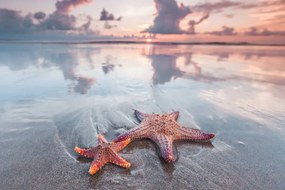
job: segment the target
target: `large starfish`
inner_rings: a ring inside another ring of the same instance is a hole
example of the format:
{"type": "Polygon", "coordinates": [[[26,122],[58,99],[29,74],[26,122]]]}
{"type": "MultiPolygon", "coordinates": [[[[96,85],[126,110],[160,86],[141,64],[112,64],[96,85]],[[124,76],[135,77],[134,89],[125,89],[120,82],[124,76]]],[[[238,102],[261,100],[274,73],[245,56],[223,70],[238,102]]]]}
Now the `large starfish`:
{"type": "Polygon", "coordinates": [[[114,142],[119,142],[129,138],[132,140],[146,138],[148,138],[155,142],[159,147],[162,157],[165,161],[170,163],[174,161],[174,157],[172,147],[173,141],[178,140],[203,141],[208,141],[216,136],[216,135],[203,132],[197,129],[194,129],[181,126],[177,123],[178,115],[179,117],[179,112],[173,112],[169,114],[145,114],[139,111],[135,110],[135,115],[140,122],[139,126],[128,131],[122,134],[115,139],[114,142]]]}
{"type": "Polygon", "coordinates": [[[118,152],[128,145],[131,141],[127,138],[122,141],[118,142],[107,142],[105,138],[100,134],[98,136],[98,144],[96,147],[86,148],[83,149],[78,147],[75,147],[75,152],[76,152],[82,156],[88,158],[93,158],[89,171],[89,174],[93,175],[94,174],[107,163],[112,163],[117,165],[121,167],[128,168],[132,165],[131,164],[118,155],[117,152],[118,152]]]}

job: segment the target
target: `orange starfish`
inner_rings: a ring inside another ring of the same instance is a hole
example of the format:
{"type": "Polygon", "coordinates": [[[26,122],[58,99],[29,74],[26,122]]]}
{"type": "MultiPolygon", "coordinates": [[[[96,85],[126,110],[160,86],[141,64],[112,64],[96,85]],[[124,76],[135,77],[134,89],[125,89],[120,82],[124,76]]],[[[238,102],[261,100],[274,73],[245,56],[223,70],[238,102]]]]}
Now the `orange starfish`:
{"type": "Polygon", "coordinates": [[[208,141],[216,136],[216,135],[203,132],[197,129],[194,129],[181,126],[177,123],[178,115],[179,117],[179,112],[173,112],[169,114],[145,114],[136,110],[135,111],[135,115],[140,122],[141,122],[139,126],[126,132],[126,133],[122,134],[115,139],[114,142],[119,142],[131,138],[131,140],[146,138],[148,138],[155,142],[159,147],[163,159],[167,162],[174,162],[174,157],[172,147],[173,141],[178,140],[203,141],[208,141]]]}
{"type": "Polygon", "coordinates": [[[105,138],[100,134],[98,136],[98,145],[95,147],[86,148],[82,149],[78,147],[75,147],[75,152],[76,152],[82,156],[88,158],[93,158],[89,171],[89,174],[93,175],[94,174],[107,163],[112,163],[121,167],[128,168],[132,165],[131,164],[118,155],[117,152],[118,152],[124,148],[131,142],[130,139],[126,139],[120,142],[107,142],[105,138]]]}

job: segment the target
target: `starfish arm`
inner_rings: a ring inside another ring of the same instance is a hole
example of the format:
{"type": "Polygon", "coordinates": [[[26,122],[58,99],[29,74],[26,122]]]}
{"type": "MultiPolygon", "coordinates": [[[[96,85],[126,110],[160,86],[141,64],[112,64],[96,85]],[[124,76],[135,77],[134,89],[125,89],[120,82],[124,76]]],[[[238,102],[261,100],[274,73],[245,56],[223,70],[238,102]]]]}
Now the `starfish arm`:
{"type": "Polygon", "coordinates": [[[158,146],[160,150],[161,154],[162,157],[165,161],[170,163],[174,161],[173,148],[172,149],[173,144],[173,140],[172,137],[164,135],[153,135],[151,138],[158,146]]]}
{"type": "Polygon", "coordinates": [[[95,154],[94,148],[83,148],[75,147],[74,150],[75,152],[84,157],[89,158],[94,158],[95,154]]]}
{"type": "Polygon", "coordinates": [[[134,113],[139,122],[140,122],[145,118],[150,116],[152,114],[146,114],[141,112],[137,110],[134,110],[134,113]]]}
{"type": "Polygon", "coordinates": [[[175,136],[175,140],[184,139],[184,140],[199,141],[207,141],[215,137],[215,134],[207,133],[206,133],[202,131],[197,129],[189,128],[181,126],[182,127],[177,128],[176,132],[177,134],[175,136]]]}
{"type": "Polygon", "coordinates": [[[90,166],[89,173],[91,175],[93,175],[98,171],[107,163],[107,159],[103,156],[105,155],[102,155],[102,152],[99,152],[94,158],[94,160],[92,162],[90,166]]]}
{"type": "Polygon", "coordinates": [[[177,120],[179,116],[179,112],[177,111],[175,111],[169,114],[168,115],[168,116],[176,121],[177,121],[177,120]]]}
{"type": "Polygon", "coordinates": [[[114,141],[115,142],[119,142],[125,140],[129,138],[132,140],[137,139],[145,138],[146,136],[147,131],[148,127],[144,127],[140,126],[135,128],[134,128],[118,136],[114,141]]]}
{"type": "Polygon", "coordinates": [[[102,136],[104,135],[100,134],[98,136],[98,143],[107,143],[107,140],[102,136]]]}
{"type": "Polygon", "coordinates": [[[132,165],[131,164],[121,157],[115,152],[111,150],[109,153],[109,162],[113,163],[114,164],[124,168],[128,168],[132,165]]]}
{"type": "Polygon", "coordinates": [[[131,141],[131,140],[129,137],[128,139],[118,142],[114,143],[114,141],[110,146],[111,148],[117,152],[121,151],[121,150],[127,146],[131,141]]]}

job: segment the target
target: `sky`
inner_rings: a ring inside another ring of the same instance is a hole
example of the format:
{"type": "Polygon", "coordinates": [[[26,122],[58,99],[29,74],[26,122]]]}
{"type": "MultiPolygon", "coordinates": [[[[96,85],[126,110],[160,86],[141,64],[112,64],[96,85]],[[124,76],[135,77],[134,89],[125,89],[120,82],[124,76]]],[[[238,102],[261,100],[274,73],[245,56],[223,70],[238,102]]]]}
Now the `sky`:
{"type": "Polygon", "coordinates": [[[62,41],[69,40],[138,40],[149,41],[192,42],[240,42],[285,44],[285,0],[174,0],[72,0],[27,0],[23,1],[15,0],[0,0],[0,40],[58,40],[62,41]]]}

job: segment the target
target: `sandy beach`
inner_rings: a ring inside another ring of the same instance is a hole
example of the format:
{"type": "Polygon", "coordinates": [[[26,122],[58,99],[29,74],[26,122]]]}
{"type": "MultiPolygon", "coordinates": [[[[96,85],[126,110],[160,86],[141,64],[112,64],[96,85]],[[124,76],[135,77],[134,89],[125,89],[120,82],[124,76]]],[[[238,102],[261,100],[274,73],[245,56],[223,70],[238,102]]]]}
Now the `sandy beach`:
{"type": "Polygon", "coordinates": [[[63,45],[55,44],[22,44],[16,45],[0,44],[0,74],[2,79],[0,83],[0,189],[175,189],[285,189],[285,101],[284,97],[285,83],[284,47],[212,46],[195,46],[132,44],[63,45]],[[193,143],[185,141],[174,142],[175,164],[168,164],[163,161],[155,144],[148,140],[134,141],[118,154],[133,164],[129,170],[108,164],[92,177],[87,173],[91,160],[80,158],[73,150],[75,146],[85,147],[97,145],[97,134],[102,133],[109,141],[126,130],[136,127],[138,123],[133,114],[133,108],[148,113],[166,113],[176,110],[181,112],[178,120],[183,126],[200,129],[217,135],[212,143],[193,143]]]}

